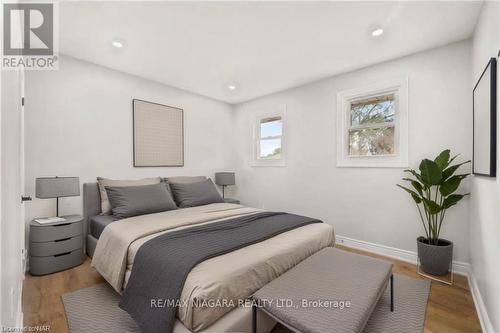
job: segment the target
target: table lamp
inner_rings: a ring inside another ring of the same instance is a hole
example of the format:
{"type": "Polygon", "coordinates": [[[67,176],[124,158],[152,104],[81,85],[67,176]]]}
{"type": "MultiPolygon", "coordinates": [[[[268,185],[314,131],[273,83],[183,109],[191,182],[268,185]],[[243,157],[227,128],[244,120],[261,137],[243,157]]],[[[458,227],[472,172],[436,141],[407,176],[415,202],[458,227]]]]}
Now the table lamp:
{"type": "Polygon", "coordinates": [[[79,177],[59,177],[48,177],[36,178],[36,197],[42,199],[56,198],[56,216],[59,216],[59,198],[64,197],[79,196],[80,194],[79,177]]]}
{"type": "Polygon", "coordinates": [[[215,183],[218,185],[222,186],[222,187],[223,199],[225,194],[224,191],[226,186],[231,185],[235,185],[235,173],[233,172],[218,172],[216,173],[215,174],[215,183]]]}

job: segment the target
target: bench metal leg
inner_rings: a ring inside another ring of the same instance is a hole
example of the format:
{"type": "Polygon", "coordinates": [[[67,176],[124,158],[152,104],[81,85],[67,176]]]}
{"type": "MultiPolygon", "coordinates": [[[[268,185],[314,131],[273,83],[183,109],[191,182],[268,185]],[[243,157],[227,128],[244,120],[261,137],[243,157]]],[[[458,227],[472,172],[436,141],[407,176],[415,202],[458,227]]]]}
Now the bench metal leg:
{"type": "Polygon", "coordinates": [[[391,312],[395,311],[394,310],[394,289],[393,282],[394,278],[392,274],[391,273],[390,282],[390,302],[391,312]]]}
{"type": "Polygon", "coordinates": [[[255,304],[253,302],[252,307],[252,333],[256,333],[257,331],[257,308],[255,304]]]}

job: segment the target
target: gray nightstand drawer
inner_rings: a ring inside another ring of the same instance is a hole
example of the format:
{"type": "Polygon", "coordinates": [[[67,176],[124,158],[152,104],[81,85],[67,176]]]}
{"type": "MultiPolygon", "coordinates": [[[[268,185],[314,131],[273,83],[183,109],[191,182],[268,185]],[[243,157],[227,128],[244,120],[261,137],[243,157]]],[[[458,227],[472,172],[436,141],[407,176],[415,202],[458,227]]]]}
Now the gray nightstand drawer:
{"type": "Polygon", "coordinates": [[[38,257],[30,256],[30,271],[32,275],[42,275],[64,270],[71,267],[79,265],[83,262],[83,249],[81,248],[70,252],[58,255],[42,257],[38,257]]]}
{"type": "Polygon", "coordinates": [[[50,241],[48,242],[31,242],[30,249],[30,256],[50,256],[58,254],[72,251],[83,247],[82,235],[72,237],[61,240],[50,241]]]}
{"type": "Polygon", "coordinates": [[[55,225],[51,225],[31,226],[30,231],[30,240],[33,242],[44,242],[63,239],[76,236],[81,235],[83,226],[82,221],[78,222],[68,223],[63,223],[55,225]]]}

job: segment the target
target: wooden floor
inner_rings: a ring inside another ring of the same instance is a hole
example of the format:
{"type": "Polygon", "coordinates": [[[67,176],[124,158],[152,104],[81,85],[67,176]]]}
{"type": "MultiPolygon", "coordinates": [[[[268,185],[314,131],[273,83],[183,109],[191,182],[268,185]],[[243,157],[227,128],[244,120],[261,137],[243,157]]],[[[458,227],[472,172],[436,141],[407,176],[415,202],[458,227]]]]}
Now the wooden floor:
{"type": "MultiPolygon", "coordinates": [[[[82,265],[59,273],[38,277],[27,274],[24,285],[23,298],[24,324],[28,326],[46,325],[50,326],[49,332],[58,333],[64,333],[68,331],[64,310],[61,299],[63,294],[104,282],[103,278],[90,266],[90,261],[88,257],[82,265]]],[[[473,333],[482,331],[480,325],[466,277],[455,275],[455,285],[451,286],[432,281],[429,299],[427,307],[424,332],[428,333],[455,332],[473,333]]],[[[394,273],[400,274],[416,278],[422,278],[417,274],[415,265],[352,249],[341,247],[349,251],[381,258],[394,262],[394,273]]]]}

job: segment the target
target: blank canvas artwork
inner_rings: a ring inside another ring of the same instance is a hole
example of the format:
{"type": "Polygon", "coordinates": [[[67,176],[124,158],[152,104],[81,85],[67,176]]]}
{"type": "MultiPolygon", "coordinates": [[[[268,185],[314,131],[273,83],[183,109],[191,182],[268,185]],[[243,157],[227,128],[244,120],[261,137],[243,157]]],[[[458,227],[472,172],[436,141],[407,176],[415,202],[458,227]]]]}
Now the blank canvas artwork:
{"type": "Polygon", "coordinates": [[[133,122],[134,144],[134,167],[181,166],[184,164],[183,143],[183,110],[175,107],[134,99],[133,102],[133,122]]]}

